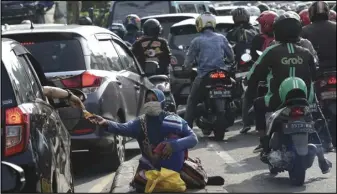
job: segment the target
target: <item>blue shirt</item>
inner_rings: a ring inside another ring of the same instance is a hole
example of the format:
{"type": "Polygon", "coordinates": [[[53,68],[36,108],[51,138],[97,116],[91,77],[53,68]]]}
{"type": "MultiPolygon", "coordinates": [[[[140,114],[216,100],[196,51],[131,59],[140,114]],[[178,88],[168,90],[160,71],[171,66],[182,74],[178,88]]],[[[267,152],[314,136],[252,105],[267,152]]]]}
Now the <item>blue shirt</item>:
{"type": "Polygon", "coordinates": [[[186,67],[190,67],[195,59],[199,67],[197,69],[199,77],[203,77],[209,72],[215,69],[226,69],[224,59],[230,62],[234,60],[234,54],[232,49],[226,37],[222,34],[216,33],[211,30],[205,30],[200,36],[193,39],[190,46],[185,59],[184,66],[186,67]]]}

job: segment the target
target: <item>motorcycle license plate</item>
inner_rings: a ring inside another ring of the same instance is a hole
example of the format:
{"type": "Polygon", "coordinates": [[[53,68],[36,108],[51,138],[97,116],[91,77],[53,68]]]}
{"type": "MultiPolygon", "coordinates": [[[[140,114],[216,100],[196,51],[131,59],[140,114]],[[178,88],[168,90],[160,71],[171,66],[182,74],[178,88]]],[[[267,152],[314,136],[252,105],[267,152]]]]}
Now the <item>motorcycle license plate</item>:
{"type": "Polygon", "coordinates": [[[211,90],[210,93],[210,98],[222,98],[231,97],[231,92],[226,90],[211,90]]]}
{"type": "Polygon", "coordinates": [[[328,91],[326,92],[322,92],[321,95],[321,99],[324,100],[336,99],[336,91],[328,91]]]}
{"type": "Polygon", "coordinates": [[[182,66],[177,66],[173,67],[173,70],[176,71],[182,71],[182,66]]]}
{"type": "Polygon", "coordinates": [[[286,134],[303,133],[310,133],[314,132],[314,126],[313,124],[300,121],[301,122],[297,121],[296,122],[292,122],[286,123],[283,125],[283,133],[286,134]]]}

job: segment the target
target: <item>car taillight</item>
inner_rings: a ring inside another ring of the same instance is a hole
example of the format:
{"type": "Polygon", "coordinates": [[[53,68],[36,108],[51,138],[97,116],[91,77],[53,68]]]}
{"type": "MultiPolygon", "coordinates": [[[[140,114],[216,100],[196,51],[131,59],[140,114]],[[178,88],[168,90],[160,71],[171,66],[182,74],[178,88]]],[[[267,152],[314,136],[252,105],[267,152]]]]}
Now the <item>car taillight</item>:
{"type": "Polygon", "coordinates": [[[331,76],[328,80],[328,84],[331,85],[336,85],[336,77],[335,76],[331,76]]]}
{"type": "Polygon", "coordinates": [[[221,78],[225,78],[226,77],[224,73],[222,72],[215,72],[217,73],[212,73],[210,74],[210,78],[215,79],[221,78]]]}
{"type": "Polygon", "coordinates": [[[6,144],[5,149],[5,156],[10,156],[19,153],[23,152],[26,147],[27,147],[29,135],[30,135],[30,127],[29,116],[28,114],[24,114],[22,110],[18,107],[14,107],[16,108],[11,108],[6,110],[5,113],[6,120],[5,133],[5,140],[6,144]]]}
{"type": "Polygon", "coordinates": [[[91,72],[86,71],[80,75],[65,79],[61,80],[62,84],[67,88],[85,88],[90,90],[91,91],[82,91],[86,93],[95,92],[91,89],[96,89],[101,85],[102,81],[102,77],[97,76],[90,73],[91,72]]]}
{"type": "Polygon", "coordinates": [[[177,58],[175,56],[171,56],[170,59],[171,66],[172,65],[177,65],[178,63],[177,58]]]}

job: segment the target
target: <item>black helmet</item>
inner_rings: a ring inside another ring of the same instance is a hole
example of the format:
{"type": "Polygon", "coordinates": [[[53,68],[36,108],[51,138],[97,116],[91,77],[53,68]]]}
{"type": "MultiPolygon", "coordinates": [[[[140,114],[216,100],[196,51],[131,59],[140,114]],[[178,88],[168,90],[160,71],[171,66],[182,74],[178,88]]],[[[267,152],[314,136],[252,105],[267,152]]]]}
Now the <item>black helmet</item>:
{"type": "Polygon", "coordinates": [[[261,3],[256,6],[259,8],[261,13],[265,11],[271,10],[270,9],[270,8],[267,4],[263,3],[261,3]]]}
{"type": "Polygon", "coordinates": [[[82,16],[84,17],[80,17],[78,21],[79,25],[93,25],[91,18],[87,16],[82,16]]]}
{"type": "Polygon", "coordinates": [[[297,12],[295,13],[299,13],[298,14],[305,9],[309,8],[308,7],[306,4],[302,3],[303,4],[298,4],[295,11],[297,12]]]}
{"type": "Polygon", "coordinates": [[[240,7],[235,9],[231,12],[231,14],[233,18],[234,23],[236,24],[237,23],[248,23],[250,20],[250,15],[247,9],[240,7]]]}
{"type": "Polygon", "coordinates": [[[160,23],[157,19],[149,19],[145,21],[143,25],[143,29],[144,35],[149,36],[158,36],[160,35],[162,31],[162,27],[160,23]]]}
{"type": "Polygon", "coordinates": [[[283,14],[278,16],[275,20],[273,25],[273,29],[276,41],[285,42],[296,42],[299,40],[301,31],[302,31],[302,27],[300,19],[297,15],[287,12],[283,14]]]}
{"type": "Polygon", "coordinates": [[[312,23],[313,22],[319,20],[328,20],[329,18],[329,10],[330,12],[329,6],[326,2],[322,1],[318,1],[314,2],[310,5],[308,10],[309,12],[309,17],[312,23]]]}

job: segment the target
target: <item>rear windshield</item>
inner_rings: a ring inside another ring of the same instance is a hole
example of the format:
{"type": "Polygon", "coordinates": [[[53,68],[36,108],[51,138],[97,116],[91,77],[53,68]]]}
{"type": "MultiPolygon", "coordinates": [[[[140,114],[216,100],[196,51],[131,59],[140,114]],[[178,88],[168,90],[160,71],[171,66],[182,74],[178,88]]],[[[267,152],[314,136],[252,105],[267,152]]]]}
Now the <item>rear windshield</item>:
{"type": "Polygon", "coordinates": [[[232,11],[232,9],[225,9],[221,10],[216,10],[219,16],[230,16],[232,11]]]}
{"type": "Polygon", "coordinates": [[[111,23],[122,23],[126,16],[130,14],[136,14],[140,17],[143,17],[153,15],[165,14],[170,13],[170,1],[115,1],[113,7],[113,9],[111,13],[113,14],[112,19],[113,19],[111,23]]]}
{"type": "Polygon", "coordinates": [[[81,45],[79,41],[75,38],[77,35],[69,33],[33,33],[31,34],[22,34],[6,35],[4,36],[15,40],[19,42],[26,47],[41,65],[44,72],[60,72],[65,71],[86,70],[85,66],[84,57],[81,45]]]}
{"type": "Polygon", "coordinates": [[[12,90],[12,85],[7,72],[2,61],[1,62],[1,108],[7,108],[12,107],[16,105],[16,100],[13,89],[12,90]]]}
{"type": "MultiPolygon", "coordinates": [[[[157,19],[159,21],[162,26],[163,30],[162,37],[167,38],[171,27],[172,25],[181,21],[192,18],[194,17],[182,16],[180,17],[168,17],[164,18],[162,17],[158,18],[154,18],[157,19]]],[[[142,20],[142,25],[145,21],[147,20],[142,20]]]]}
{"type": "Polygon", "coordinates": [[[173,49],[178,49],[179,46],[190,46],[191,41],[196,37],[200,35],[199,34],[197,31],[195,26],[193,25],[185,25],[187,26],[182,26],[171,28],[170,33],[171,33],[169,37],[169,46],[173,49]]]}

